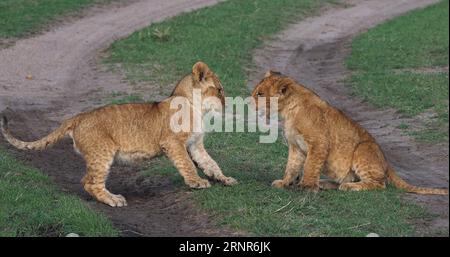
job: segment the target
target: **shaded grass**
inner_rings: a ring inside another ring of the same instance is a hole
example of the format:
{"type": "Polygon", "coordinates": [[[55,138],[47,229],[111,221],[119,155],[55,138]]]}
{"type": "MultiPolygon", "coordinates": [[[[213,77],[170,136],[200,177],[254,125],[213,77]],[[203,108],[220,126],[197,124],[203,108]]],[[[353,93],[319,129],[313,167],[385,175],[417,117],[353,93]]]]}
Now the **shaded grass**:
{"type": "Polygon", "coordinates": [[[58,191],[48,177],[37,170],[26,166],[20,163],[8,154],[2,149],[0,149],[0,236],[64,236],[69,233],[76,233],[82,236],[117,236],[118,233],[107,218],[95,212],[87,207],[76,197],[66,195],[58,191]]]}
{"type": "MultiPolygon", "coordinates": [[[[412,204],[401,201],[399,191],[391,188],[383,191],[357,193],[330,191],[312,195],[293,190],[282,190],[271,188],[269,183],[283,176],[288,150],[281,138],[275,144],[259,144],[258,133],[215,133],[207,136],[205,141],[206,147],[212,156],[222,168],[225,174],[237,178],[241,184],[231,187],[224,187],[217,184],[206,190],[193,191],[192,194],[202,208],[218,215],[221,224],[237,230],[243,230],[253,235],[292,236],[364,236],[371,232],[378,233],[383,236],[405,236],[414,234],[414,227],[408,222],[413,219],[428,217],[423,209],[412,204]]],[[[178,16],[136,32],[128,38],[115,42],[110,49],[110,55],[105,61],[112,67],[120,67],[130,81],[150,81],[165,85],[165,92],[170,93],[175,82],[188,72],[196,61],[203,60],[218,74],[228,96],[248,95],[246,76],[246,70],[251,64],[252,50],[294,18],[299,19],[323,6],[328,1],[280,0],[241,1],[231,0],[214,6],[178,16]],[[170,33],[163,42],[151,35],[155,28],[162,30],[170,26],[170,33]]],[[[165,175],[172,176],[173,182],[182,187],[184,183],[182,178],[167,158],[161,158],[152,160],[149,168],[142,171],[142,176],[165,175]]]]}
{"type": "Polygon", "coordinates": [[[434,112],[435,116],[427,125],[428,129],[418,132],[412,132],[418,139],[427,139],[433,141],[448,140],[448,114],[449,78],[447,72],[427,73],[420,70],[424,68],[448,67],[449,63],[449,1],[442,2],[422,10],[413,11],[404,16],[396,18],[372,29],[355,39],[352,45],[352,52],[346,61],[347,67],[357,72],[351,78],[351,84],[354,92],[378,107],[393,107],[411,117],[426,112],[434,112]]]}
{"type": "Polygon", "coordinates": [[[34,32],[37,32],[60,16],[78,11],[90,5],[104,3],[114,1],[112,0],[2,0],[0,3],[0,38],[22,37],[34,32]]]}

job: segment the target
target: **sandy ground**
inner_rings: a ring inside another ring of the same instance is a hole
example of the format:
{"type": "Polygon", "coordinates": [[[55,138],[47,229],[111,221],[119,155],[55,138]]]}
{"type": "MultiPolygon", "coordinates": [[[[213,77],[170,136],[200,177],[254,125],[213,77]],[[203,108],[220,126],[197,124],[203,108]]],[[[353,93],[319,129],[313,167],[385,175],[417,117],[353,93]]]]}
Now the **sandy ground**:
{"type": "MultiPolygon", "coordinates": [[[[338,10],[334,8],[324,12],[320,16],[309,18],[297,24],[293,24],[277,35],[274,39],[255,51],[254,58],[255,67],[251,73],[249,87],[251,88],[262,78],[265,71],[272,69],[280,71],[294,78],[301,83],[312,89],[322,97],[360,123],[374,135],[400,175],[412,184],[423,186],[448,188],[449,180],[448,143],[432,145],[418,144],[412,139],[402,134],[402,130],[395,128],[402,123],[413,124],[421,121],[410,119],[406,119],[394,110],[390,109],[381,110],[375,108],[355,97],[351,97],[343,81],[349,74],[343,64],[345,57],[350,53],[350,42],[356,35],[386,20],[410,10],[438,2],[434,0],[411,0],[407,1],[373,0],[369,1],[357,0],[346,1],[349,7],[338,10]]],[[[422,196],[407,194],[406,198],[415,200],[426,206],[436,217],[431,220],[416,222],[419,227],[419,234],[442,234],[448,236],[449,212],[449,196],[422,196]]]]}
{"type": "MultiPolygon", "coordinates": [[[[14,46],[0,51],[0,112],[5,113],[11,120],[11,128],[18,137],[28,140],[39,138],[59,125],[61,120],[81,111],[103,104],[102,99],[106,99],[114,91],[151,93],[152,85],[145,85],[141,88],[129,85],[118,75],[106,71],[99,63],[102,52],[112,42],[156,21],[190,10],[219,2],[211,0],[135,0],[130,5],[104,8],[79,20],[61,24],[42,35],[18,41],[14,46]]],[[[269,68],[277,68],[316,90],[319,94],[363,124],[375,135],[403,177],[418,185],[448,187],[448,147],[418,145],[395,129],[401,118],[394,110],[377,110],[354,98],[349,98],[346,89],[339,81],[348,74],[341,63],[348,52],[347,42],[356,34],[384,20],[409,10],[435,2],[424,0],[396,1],[380,0],[376,1],[349,1],[355,7],[327,10],[322,15],[291,26],[276,38],[254,53],[257,72],[250,74],[252,85],[261,78],[261,73],[269,68]]],[[[189,200],[189,191],[172,186],[169,179],[160,177],[141,178],[134,167],[114,165],[108,184],[111,191],[123,194],[127,197],[129,206],[125,208],[111,208],[92,200],[82,189],[80,180],[84,172],[84,164],[81,158],[73,152],[70,140],[65,140],[53,148],[43,152],[18,152],[9,148],[27,163],[44,171],[55,181],[62,190],[78,195],[92,207],[105,213],[121,231],[123,236],[175,236],[204,235],[227,236],[237,234],[216,227],[214,222],[216,218],[197,211],[193,203],[189,200]]],[[[448,197],[424,197],[410,196],[427,204],[439,217],[423,225],[435,228],[444,227],[448,234],[448,197]]],[[[6,145],[1,137],[1,144],[6,145]]]]}

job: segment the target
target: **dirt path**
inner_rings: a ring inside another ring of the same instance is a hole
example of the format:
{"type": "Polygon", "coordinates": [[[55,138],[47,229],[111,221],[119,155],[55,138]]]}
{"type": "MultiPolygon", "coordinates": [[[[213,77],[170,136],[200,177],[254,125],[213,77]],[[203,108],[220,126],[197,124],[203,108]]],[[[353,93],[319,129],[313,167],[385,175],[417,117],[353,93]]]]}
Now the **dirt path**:
{"type": "Polygon", "coordinates": [[[121,79],[112,74],[105,73],[99,73],[96,63],[99,53],[114,41],[150,24],[180,13],[221,2],[218,0],[140,0],[127,6],[115,7],[108,7],[80,20],[63,25],[39,36],[19,41],[12,47],[0,51],[0,111],[9,106],[22,109],[39,109],[56,106],[63,109],[68,109],[67,113],[62,112],[62,114],[71,114],[75,108],[80,109],[79,99],[100,90],[111,91],[130,87],[117,82],[121,79]]]}
{"type": "MultiPolygon", "coordinates": [[[[407,1],[373,0],[369,1],[353,0],[347,2],[350,7],[337,10],[333,9],[326,11],[318,17],[313,17],[292,25],[282,32],[274,39],[256,51],[254,55],[255,71],[250,74],[250,87],[256,84],[268,69],[278,70],[294,78],[298,81],[308,86],[333,105],[341,109],[351,117],[360,123],[374,135],[401,176],[413,184],[417,185],[435,187],[449,187],[449,178],[448,147],[447,143],[432,145],[417,144],[413,139],[403,135],[401,130],[395,128],[403,122],[411,123],[415,120],[403,118],[393,109],[379,110],[350,95],[342,80],[349,75],[343,64],[345,58],[350,52],[350,43],[354,36],[386,20],[410,10],[438,2],[434,0],[413,0],[407,1]]],[[[449,196],[420,196],[407,194],[407,198],[413,199],[423,204],[433,213],[437,215],[433,220],[419,224],[419,233],[424,234],[430,233],[435,235],[441,233],[448,236],[449,212],[449,196]]]]}
{"type": "MultiPolygon", "coordinates": [[[[101,99],[105,100],[111,91],[136,91],[118,76],[102,69],[98,62],[101,51],[105,49],[114,41],[152,23],[180,13],[206,6],[216,4],[219,0],[135,0],[130,5],[101,8],[76,21],[70,21],[36,37],[18,41],[14,46],[0,51],[0,112],[5,113],[11,120],[11,127],[17,136],[29,140],[39,138],[59,125],[61,120],[86,109],[102,104],[101,99]]],[[[142,178],[136,171],[136,167],[114,165],[108,184],[112,191],[124,194],[130,205],[125,208],[111,208],[93,201],[82,189],[80,181],[85,169],[83,160],[74,153],[70,142],[66,140],[50,150],[41,153],[21,152],[13,151],[27,163],[44,171],[55,181],[62,190],[79,195],[83,199],[93,208],[105,212],[124,236],[201,236],[212,235],[216,236],[235,235],[231,232],[217,229],[213,218],[197,211],[193,203],[189,199],[189,191],[173,186],[169,179],[160,177],[142,178]]],[[[151,85],[147,85],[147,93],[151,94],[151,85]]],[[[0,144],[7,145],[1,137],[0,144]]]]}

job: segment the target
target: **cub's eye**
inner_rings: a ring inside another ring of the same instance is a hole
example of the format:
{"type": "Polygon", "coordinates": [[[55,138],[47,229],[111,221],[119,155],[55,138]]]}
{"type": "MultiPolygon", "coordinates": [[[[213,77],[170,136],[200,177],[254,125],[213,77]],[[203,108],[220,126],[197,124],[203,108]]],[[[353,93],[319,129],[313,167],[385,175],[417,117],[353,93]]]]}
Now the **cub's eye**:
{"type": "Polygon", "coordinates": [[[222,88],[218,88],[218,93],[221,94],[223,93],[223,89],[222,88]]]}

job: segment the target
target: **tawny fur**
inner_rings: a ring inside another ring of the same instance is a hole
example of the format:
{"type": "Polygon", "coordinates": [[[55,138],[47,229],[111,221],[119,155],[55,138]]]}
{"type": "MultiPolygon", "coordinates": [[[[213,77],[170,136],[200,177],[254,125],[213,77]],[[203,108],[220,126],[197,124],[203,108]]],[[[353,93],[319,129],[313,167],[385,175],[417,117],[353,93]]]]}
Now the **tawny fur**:
{"type": "Polygon", "coordinates": [[[264,79],[253,90],[252,95],[257,104],[259,97],[265,97],[266,104],[260,105],[264,107],[262,111],[269,117],[270,112],[269,97],[278,97],[278,111],[284,122],[284,133],[289,146],[289,155],[284,178],[273,182],[273,187],[282,188],[287,187],[293,184],[303,168],[303,176],[298,186],[306,190],[316,192],[321,189],[337,188],[341,190],[350,190],[355,191],[377,189],[385,189],[386,182],[390,182],[395,186],[409,192],[421,194],[448,194],[448,190],[417,187],[409,184],[399,177],[387,161],[380,147],[372,136],[363,128],[339,110],[331,106],[310,90],[291,79],[276,72],[269,71],[264,79]],[[331,180],[320,180],[321,172],[331,180]]]}
{"type": "Polygon", "coordinates": [[[67,135],[73,139],[75,150],[83,156],[86,162],[87,172],[82,181],[85,190],[99,201],[112,206],[126,206],[126,201],[123,196],[113,194],[104,187],[111,166],[116,158],[122,159],[127,161],[145,158],[151,158],[163,153],[172,161],[184,179],[186,184],[193,188],[205,188],[210,187],[210,182],[198,176],[194,160],[209,178],[219,181],[226,185],[232,185],[236,183],[235,179],[224,176],[218,165],[207,153],[203,144],[203,133],[183,132],[174,133],[170,127],[170,118],[178,110],[170,108],[170,101],[175,97],[185,97],[189,101],[192,112],[193,89],[200,89],[202,98],[211,97],[216,97],[220,105],[225,105],[223,88],[215,74],[203,62],[198,62],[193,67],[192,73],[183,78],[178,84],[170,97],[159,103],[128,104],[107,106],[88,112],[79,114],[74,117],[63,122],[60,127],[42,139],[32,142],[24,142],[13,137],[7,127],[7,119],[3,118],[1,127],[2,133],[6,140],[17,148],[25,150],[42,150],[52,145],[67,135]]]}

